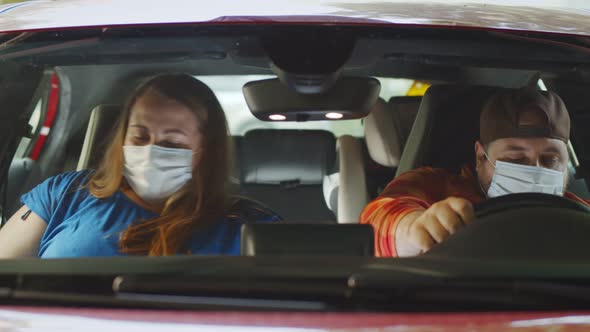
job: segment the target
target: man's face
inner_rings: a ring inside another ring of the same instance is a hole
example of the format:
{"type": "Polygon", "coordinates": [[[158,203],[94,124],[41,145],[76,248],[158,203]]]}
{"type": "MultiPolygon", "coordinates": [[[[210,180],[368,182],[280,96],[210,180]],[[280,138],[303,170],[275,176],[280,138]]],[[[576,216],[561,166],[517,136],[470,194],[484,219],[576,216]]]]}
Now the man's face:
{"type": "Polygon", "coordinates": [[[568,157],[566,144],[562,140],[547,138],[505,138],[496,140],[489,144],[486,150],[480,142],[476,142],[476,148],[477,164],[476,168],[479,180],[485,192],[489,189],[494,170],[493,165],[497,160],[525,165],[542,167],[559,171],[567,171],[567,167],[568,157]],[[488,161],[483,151],[485,151],[490,160],[488,161]]]}
{"type": "MultiPolygon", "coordinates": [[[[494,165],[497,160],[524,165],[542,167],[554,170],[567,172],[568,157],[567,146],[563,141],[557,139],[547,138],[502,138],[494,141],[484,147],[479,141],[475,143],[476,159],[476,171],[483,190],[487,192],[491,182],[494,171],[494,165]],[[486,152],[489,160],[486,157],[486,152]]],[[[536,116],[537,114],[526,114],[522,114],[518,125],[537,125],[542,124],[543,119],[536,116]]],[[[567,174],[563,184],[567,183],[567,174]]]]}

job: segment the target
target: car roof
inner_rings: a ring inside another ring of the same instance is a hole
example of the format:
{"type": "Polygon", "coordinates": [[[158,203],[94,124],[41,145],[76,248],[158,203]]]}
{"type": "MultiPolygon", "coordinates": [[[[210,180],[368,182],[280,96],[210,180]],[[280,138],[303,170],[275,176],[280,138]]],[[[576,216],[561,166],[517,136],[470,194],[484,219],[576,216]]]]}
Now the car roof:
{"type": "Polygon", "coordinates": [[[40,0],[15,3],[0,6],[0,32],[11,32],[29,30],[79,27],[174,23],[298,23],[377,24],[429,25],[544,32],[583,35],[590,35],[590,4],[579,0],[574,7],[565,7],[560,0],[548,0],[542,5],[531,6],[531,0],[432,0],[424,1],[394,0],[388,2],[343,0],[318,2],[295,0],[274,0],[270,6],[267,0],[217,0],[214,6],[201,6],[199,2],[187,0],[150,1],[148,5],[142,0],[95,1],[91,0],[66,0],[54,1],[40,0]]]}

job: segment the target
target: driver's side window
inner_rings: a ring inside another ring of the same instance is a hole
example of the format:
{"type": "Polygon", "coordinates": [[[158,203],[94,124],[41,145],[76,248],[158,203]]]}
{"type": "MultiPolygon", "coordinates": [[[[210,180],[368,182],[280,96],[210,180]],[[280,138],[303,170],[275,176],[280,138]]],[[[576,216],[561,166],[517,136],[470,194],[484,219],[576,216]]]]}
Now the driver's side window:
{"type": "Polygon", "coordinates": [[[572,142],[568,142],[568,150],[569,154],[568,169],[569,176],[568,181],[568,191],[569,191],[584,199],[590,199],[590,191],[587,184],[585,179],[577,174],[576,175],[576,170],[579,166],[578,159],[571,143],[572,142]]]}

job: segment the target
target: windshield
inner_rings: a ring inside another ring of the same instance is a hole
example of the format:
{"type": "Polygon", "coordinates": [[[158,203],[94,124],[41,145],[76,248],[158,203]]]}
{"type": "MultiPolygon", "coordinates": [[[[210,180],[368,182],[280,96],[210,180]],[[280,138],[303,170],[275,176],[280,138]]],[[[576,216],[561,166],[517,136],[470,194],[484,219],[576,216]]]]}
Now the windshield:
{"type": "Polygon", "coordinates": [[[478,301],[481,309],[496,309],[506,297],[514,299],[512,308],[587,308],[586,282],[589,265],[587,258],[590,212],[588,132],[589,42],[585,34],[568,35],[534,31],[447,28],[443,26],[345,23],[232,22],[85,27],[9,32],[0,35],[0,104],[0,170],[2,226],[0,236],[1,273],[33,281],[17,284],[31,292],[70,292],[68,281],[34,282],[41,276],[64,273],[86,279],[77,282],[73,304],[89,293],[100,296],[117,294],[117,302],[182,306],[181,300],[159,296],[191,296],[192,307],[207,307],[303,310],[399,310],[392,299],[402,295],[411,310],[438,310],[444,302],[460,312],[478,301]]]}

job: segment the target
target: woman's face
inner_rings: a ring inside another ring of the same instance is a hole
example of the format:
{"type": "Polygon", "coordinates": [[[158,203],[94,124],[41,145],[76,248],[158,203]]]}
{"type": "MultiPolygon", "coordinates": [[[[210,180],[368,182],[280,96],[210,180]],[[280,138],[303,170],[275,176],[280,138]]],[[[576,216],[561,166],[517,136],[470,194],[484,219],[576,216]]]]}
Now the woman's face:
{"type": "Polygon", "coordinates": [[[193,168],[197,166],[201,158],[202,144],[202,135],[199,129],[200,124],[197,115],[186,106],[174,100],[166,98],[155,93],[148,93],[138,98],[132,107],[125,138],[124,145],[138,146],[151,145],[156,145],[169,148],[184,149],[188,149],[193,151],[193,168]]]}

